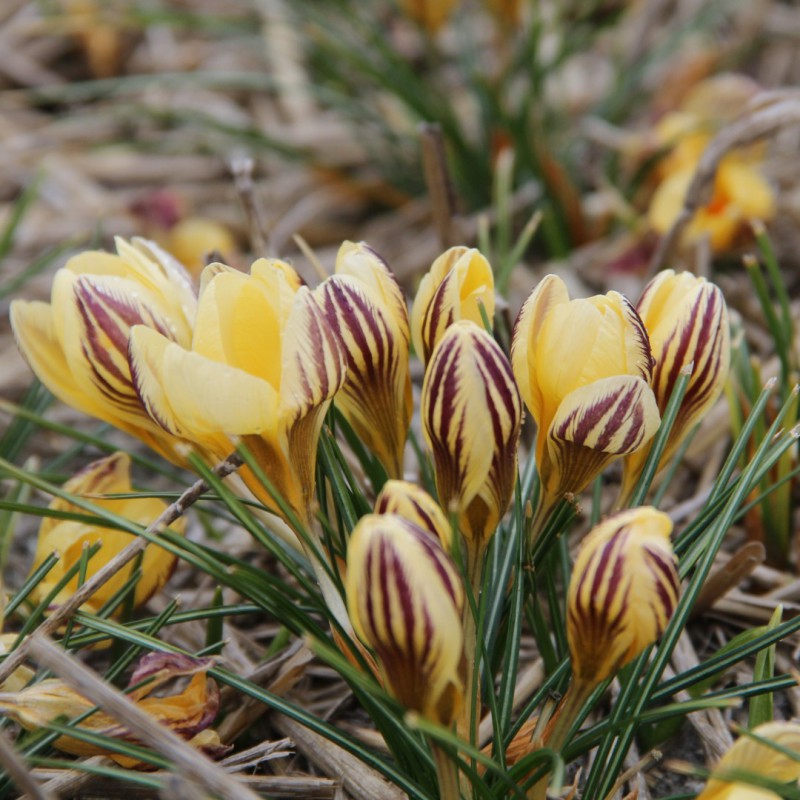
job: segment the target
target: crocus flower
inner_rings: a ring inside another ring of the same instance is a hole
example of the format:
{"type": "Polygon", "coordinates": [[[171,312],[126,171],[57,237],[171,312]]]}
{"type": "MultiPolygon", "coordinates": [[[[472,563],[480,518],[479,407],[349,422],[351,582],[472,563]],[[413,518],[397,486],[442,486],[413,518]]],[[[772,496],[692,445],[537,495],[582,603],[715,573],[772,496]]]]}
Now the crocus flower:
{"type": "Polygon", "coordinates": [[[696,800],[778,800],[782,795],[747,781],[748,776],[756,780],[763,777],[774,783],[788,783],[796,789],[800,775],[800,726],[794,723],[774,721],[760,725],[752,731],[753,737],[743,734],[721,758],[705,788],[696,800]],[[794,753],[794,758],[778,749],[794,753]]]}
{"type": "Polygon", "coordinates": [[[399,0],[399,4],[404,14],[434,35],[448,20],[460,0],[399,0]]]}
{"type": "Polygon", "coordinates": [[[670,540],[672,523],[668,515],[649,507],[641,507],[612,516],[594,528],[583,541],[574,565],[568,592],[567,634],[575,681],[592,687],[609,678],[657,640],[663,632],[677,605],[680,587],[670,540]]]}
{"type": "Polygon", "coordinates": [[[336,404],[364,442],[378,457],[391,477],[402,478],[404,446],[413,410],[409,363],[409,321],[405,298],[393,274],[380,256],[365,243],[345,242],[339,250],[334,275],[320,286],[320,297],[328,324],[342,341],[347,363],[346,379],[336,399],[336,404]]]}
{"type": "MultiPolygon", "coordinates": [[[[667,463],[687,435],[715,403],[723,390],[730,369],[730,336],[727,309],[722,293],[718,287],[704,279],[685,272],[676,274],[673,270],[664,270],[647,284],[637,306],[637,310],[648,332],[655,363],[652,384],[659,410],[663,414],[683,368],[693,364],[691,376],[677,416],[672,427],[660,463],[667,463]]],[[[650,449],[647,445],[626,457],[624,462],[623,497],[629,494],[637,480],[650,449]]]]}
{"type": "Polygon", "coordinates": [[[449,726],[456,717],[463,699],[465,670],[461,621],[464,602],[464,590],[456,567],[435,538],[408,520],[393,514],[372,514],[363,517],[355,527],[348,546],[346,589],[349,614],[356,633],[376,653],[387,690],[403,705],[444,726],[449,726]]]}
{"type": "Polygon", "coordinates": [[[475,576],[478,561],[510,502],[516,477],[517,451],[522,415],[522,404],[509,361],[491,335],[469,320],[452,324],[436,347],[424,378],[421,405],[424,437],[433,453],[437,490],[443,509],[456,512],[460,529],[466,540],[470,575],[475,576]]]}
{"type": "Polygon", "coordinates": [[[452,528],[440,506],[425,490],[415,484],[400,480],[389,480],[384,485],[376,500],[374,510],[376,514],[395,514],[402,517],[435,536],[445,550],[450,551],[452,536],[452,528]]]}
{"type": "MultiPolygon", "coordinates": [[[[31,571],[35,571],[53,552],[60,558],[32,591],[30,597],[34,603],[41,602],[69,570],[79,562],[86,547],[100,542],[101,548],[87,563],[87,578],[95,573],[135,539],[131,533],[81,521],[46,516],[41,523],[33,565],[31,571]]],[[[65,491],[89,500],[98,507],[145,527],[158,518],[167,506],[162,500],[152,497],[109,498],[103,495],[130,494],[134,492],[130,479],[130,458],[126,453],[118,452],[90,464],[63,485],[65,491]]],[[[177,556],[154,544],[148,544],[144,550],[141,563],[141,577],[136,586],[133,603],[138,608],[164,586],[174,569],[177,556]]],[[[127,583],[134,565],[129,563],[97,590],[83,606],[84,610],[96,613],[127,583]]],[[[51,602],[56,607],[70,597],[78,587],[79,576],[75,575],[51,602]]],[[[55,512],[86,513],[64,499],[56,497],[48,507],[55,512]]],[[[171,526],[173,531],[183,533],[186,521],[179,519],[171,526]]]]}
{"type": "Polygon", "coordinates": [[[61,400],[74,408],[105,421],[135,436],[173,462],[185,465],[179,442],[154,422],[143,408],[131,379],[128,358],[129,330],[135,325],[146,326],[168,340],[187,346],[191,340],[196,306],[195,289],[188,274],[177,261],[153,243],[142,239],[133,239],[131,243],[116,239],[117,255],[99,251],[85,252],[69,260],[64,268],[57,272],[52,285],[51,303],[15,301],[11,304],[11,323],[19,349],[43,384],[61,400]]]}
{"type": "MultiPolygon", "coordinates": [[[[219,707],[219,691],[215,681],[207,676],[207,672],[214,664],[213,658],[196,658],[172,653],[154,652],[142,657],[131,677],[128,688],[147,682],[127,694],[138,707],[209,755],[218,756],[227,751],[216,733],[209,727],[216,717],[219,707]],[[163,688],[168,682],[181,677],[191,677],[189,683],[181,690],[163,694],[163,688]],[[158,696],[152,696],[155,689],[162,689],[158,696]]],[[[20,691],[0,693],[0,712],[10,717],[27,730],[40,730],[62,717],[71,718],[84,714],[94,709],[95,705],[58,679],[46,679],[20,691]]],[[[124,767],[139,767],[142,762],[109,751],[101,746],[62,734],[52,744],[63,752],[83,756],[105,754],[124,767]]],[[[138,744],[138,739],[122,724],[102,711],[97,711],[79,724],[78,729],[138,744]]]]}
{"type": "Polygon", "coordinates": [[[495,305],[494,294],[494,280],[491,266],[485,257],[477,250],[459,246],[451,248],[437,258],[421,281],[411,310],[411,333],[415,351],[423,363],[427,363],[436,345],[450,325],[460,320],[470,320],[483,328],[482,306],[489,321],[493,321],[495,305]]]}
{"type": "Polygon", "coordinates": [[[544,491],[542,504],[550,505],[567,493],[581,492],[612,460],[636,451],[653,437],[661,421],[651,385],[653,361],[647,333],[639,316],[626,298],[616,292],[570,301],[565,283],[555,275],[546,276],[539,284],[522,307],[514,328],[511,352],[513,368],[522,396],[537,425],[536,461],[544,491]]]}
{"type": "MultiPolygon", "coordinates": [[[[229,437],[240,436],[280,494],[303,523],[307,525],[314,494],[317,443],[326,410],[345,377],[344,359],[338,339],[328,326],[316,295],[303,285],[293,269],[281,261],[260,259],[253,264],[249,276],[222,265],[211,265],[204,271],[194,333],[190,345],[179,344],[154,329],[136,325],[131,333],[130,360],[134,386],[152,419],[168,433],[193,441],[220,460],[234,448],[229,437]]],[[[280,510],[249,469],[241,472],[250,489],[272,510],[280,510]]]]}

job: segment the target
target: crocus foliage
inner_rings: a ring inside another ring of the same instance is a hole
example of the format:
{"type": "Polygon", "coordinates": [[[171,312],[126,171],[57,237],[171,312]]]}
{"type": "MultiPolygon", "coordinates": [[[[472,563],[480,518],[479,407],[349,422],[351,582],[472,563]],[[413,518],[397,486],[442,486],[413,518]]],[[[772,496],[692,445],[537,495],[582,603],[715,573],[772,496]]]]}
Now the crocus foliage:
{"type": "Polygon", "coordinates": [[[95,251],[85,252],[70,259],[54,278],[50,303],[15,300],[11,305],[10,318],[18,347],[41,382],[63,402],[132,434],[176,464],[186,464],[180,440],[167,434],[143,408],[132,380],[128,360],[128,346],[131,328],[136,325],[147,326],[169,341],[186,347],[191,341],[196,305],[195,289],[187,272],[176,260],[152,242],[137,238],[130,242],[117,238],[117,254],[95,251]]]}
{"type": "MultiPolygon", "coordinates": [[[[196,658],[167,652],[155,652],[142,657],[130,679],[128,688],[135,687],[127,694],[140,709],[209,755],[219,756],[228,750],[210,727],[219,710],[219,691],[215,681],[206,674],[214,664],[213,658],[196,658]],[[178,678],[190,678],[182,689],[170,689],[166,684],[178,678]]],[[[0,713],[7,715],[27,730],[46,729],[50,723],[62,718],[70,719],[88,713],[95,707],[93,703],[58,679],[46,679],[20,691],[0,693],[0,713]]],[[[127,756],[114,753],[101,745],[62,735],[52,744],[61,751],[80,756],[107,755],[123,767],[142,767],[142,763],[127,756]]],[[[101,711],[97,711],[78,724],[78,729],[129,742],[141,744],[125,725],[101,711]]]]}
{"type": "Polygon", "coordinates": [[[715,768],[707,785],[696,800],[778,800],[782,795],[757,785],[758,779],[767,779],[772,782],[790,784],[796,791],[800,774],[800,724],[774,721],[755,727],[751,735],[743,734],[723,756],[715,768]]]}
{"type": "Polygon", "coordinates": [[[463,701],[465,664],[461,621],[465,599],[462,580],[454,564],[437,539],[414,523],[395,514],[371,514],[362,518],[354,529],[348,548],[346,588],[348,609],[355,631],[365,644],[374,650],[383,673],[386,689],[403,705],[442,725],[451,725],[463,701]]]}
{"type": "Polygon", "coordinates": [[[668,515],[649,507],[641,507],[612,516],[594,528],[583,541],[575,562],[568,590],[567,634],[574,675],[578,682],[594,685],[608,679],[661,636],[678,603],[680,587],[670,540],[672,523],[668,515]]]}
{"type": "Polygon", "coordinates": [[[537,425],[536,462],[546,495],[552,499],[583,490],[611,461],[640,449],[652,438],[661,423],[658,408],[651,386],[654,362],[645,326],[627,298],[616,292],[570,301],[565,283],[555,275],[549,275],[540,282],[522,307],[514,329],[511,353],[513,369],[523,398],[537,425]]]}
{"type": "MultiPolygon", "coordinates": [[[[134,534],[82,521],[45,517],[41,523],[32,569],[32,573],[54,552],[60,558],[43,579],[36,584],[30,595],[32,602],[38,603],[48,596],[67,571],[79,562],[86,547],[99,542],[101,548],[87,563],[86,578],[91,577],[134,540],[134,534]]],[[[145,527],[155,521],[167,507],[165,501],[152,497],[111,498],[104,495],[135,494],[130,481],[130,457],[124,453],[118,452],[90,464],[63,485],[64,491],[88,500],[103,510],[145,527]]],[[[175,567],[177,556],[154,544],[148,544],[144,550],[141,563],[141,575],[134,593],[134,607],[139,607],[163,587],[175,567]]],[[[88,599],[82,609],[95,613],[119,591],[129,578],[134,566],[130,563],[118,571],[88,599]]],[[[51,607],[56,607],[70,597],[78,587],[79,577],[77,573],[51,601],[51,607]]],[[[48,505],[53,512],[88,513],[58,496],[48,505]]],[[[182,534],[186,522],[179,518],[170,529],[182,534]]]]}
{"type": "Polygon", "coordinates": [[[320,286],[322,304],[328,324],[342,342],[346,358],[346,378],[336,398],[336,404],[365,444],[377,455],[391,477],[401,478],[403,471],[403,452],[413,410],[409,362],[410,339],[408,310],[404,296],[392,272],[380,256],[365,243],[345,242],[339,250],[334,275],[320,286]]]}

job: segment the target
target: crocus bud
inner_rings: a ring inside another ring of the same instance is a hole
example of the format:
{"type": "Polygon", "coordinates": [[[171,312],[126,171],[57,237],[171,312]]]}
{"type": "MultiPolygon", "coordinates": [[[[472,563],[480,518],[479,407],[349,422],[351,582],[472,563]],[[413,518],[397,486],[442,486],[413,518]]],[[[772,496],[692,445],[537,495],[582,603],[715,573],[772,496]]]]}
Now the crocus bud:
{"type": "MultiPolygon", "coordinates": [[[[332,398],[344,382],[344,359],[338,339],[328,326],[317,296],[302,285],[291,267],[279,261],[260,259],[253,264],[249,276],[221,265],[210,265],[204,274],[191,349],[173,341],[153,329],[137,326],[131,332],[130,355],[131,370],[138,395],[151,417],[167,431],[199,444],[219,461],[234,449],[229,437],[240,436],[263,470],[301,521],[307,521],[314,494],[317,444],[324,416],[332,398]]],[[[272,499],[249,469],[240,471],[249,488],[271,509],[280,512],[272,499]]]]}
{"type": "MultiPolygon", "coordinates": [[[[87,578],[94,574],[134,540],[133,534],[81,521],[45,516],[40,527],[32,573],[54,552],[61,558],[33,589],[29,598],[35,603],[41,602],[70,569],[80,561],[85,547],[99,542],[101,548],[87,563],[87,578]]],[[[64,484],[64,490],[73,495],[84,497],[99,507],[146,527],[156,520],[167,507],[165,501],[152,497],[108,498],[103,495],[133,494],[129,473],[130,457],[124,453],[118,452],[92,463],[64,484]]],[[[135,590],[134,606],[138,608],[163,587],[173,571],[177,556],[154,544],[148,544],[144,551],[141,566],[142,573],[135,590]]],[[[129,580],[133,565],[128,563],[87,600],[82,608],[96,614],[129,580]]],[[[75,575],[52,601],[54,607],[68,599],[77,590],[79,577],[75,575]]],[[[80,508],[61,498],[55,498],[48,507],[55,512],[83,513],[80,508]]],[[[182,533],[185,526],[184,519],[173,522],[172,530],[182,533]]]]}
{"type": "Polygon", "coordinates": [[[409,321],[405,298],[393,274],[380,256],[364,243],[345,242],[340,249],[336,263],[336,274],[320,286],[320,298],[328,324],[341,340],[347,364],[346,378],[335,402],[361,439],[377,456],[392,477],[402,478],[404,446],[413,409],[409,364],[409,321]]]}
{"type": "Polygon", "coordinates": [[[436,539],[411,522],[393,514],[364,516],[355,527],[348,546],[346,589],[349,614],[356,633],[376,654],[385,678],[385,687],[403,705],[444,726],[453,722],[463,700],[465,667],[461,618],[464,604],[464,589],[456,567],[436,539]]]}
{"type": "MultiPolygon", "coordinates": [[[[691,377],[661,459],[662,464],[668,461],[694,426],[701,420],[722,393],[730,368],[730,336],[727,309],[722,293],[718,287],[702,278],[686,272],[676,274],[673,270],[664,270],[647,284],[637,306],[637,310],[648,332],[655,363],[652,384],[659,410],[663,414],[683,368],[692,364],[691,377]]],[[[625,458],[625,483],[631,485],[637,480],[650,448],[646,446],[625,458]]]]}
{"type": "Polygon", "coordinates": [[[447,22],[459,0],[399,0],[399,4],[404,13],[411,19],[431,33],[435,33],[447,22]]]}
{"type": "Polygon", "coordinates": [[[472,322],[462,321],[451,326],[437,346],[424,378],[421,403],[424,436],[433,454],[437,489],[443,509],[457,513],[461,532],[468,542],[468,550],[482,550],[508,508],[516,479],[517,449],[522,415],[522,404],[508,359],[490,334],[472,322]]]}
{"type": "Polygon", "coordinates": [[[469,320],[483,328],[482,306],[488,319],[492,323],[495,308],[493,272],[489,262],[478,250],[460,246],[451,248],[437,258],[421,281],[411,310],[411,327],[412,339],[416,353],[423,363],[427,363],[436,345],[450,325],[460,320],[469,320]]]}
{"type": "Polygon", "coordinates": [[[609,678],[659,638],[671,617],[678,601],[680,585],[670,540],[672,523],[668,515],[648,506],[614,515],[595,527],[583,541],[575,562],[568,592],[567,634],[575,679],[583,684],[595,685],[609,678]]]}
{"type": "Polygon", "coordinates": [[[653,437],[661,421],[651,385],[653,362],[648,337],[642,321],[627,299],[615,291],[585,299],[570,300],[563,280],[551,274],[542,280],[522,307],[514,328],[511,352],[513,368],[523,398],[537,424],[536,461],[544,490],[551,502],[568,492],[579,493],[613,460],[637,450],[653,437]]]}
{"type": "Polygon", "coordinates": [[[137,437],[175,463],[185,465],[185,460],[176,445],[181,443],[155,423],[143,408],[132,381],[128,361],[128,349],[131,327],[141,325],[156,331],[168,340],[186,346],[190,343],[196,308],[195,289],[187,272],[175,259],[153,243],[142,239],[116,239],[117,255],[103,252],[84,252],[70,259],[54,278],[50,303],[14,301],[11,306],[11,322],[18,347],[36,375],[53,394],[72,407],[105,421],[137,437]]]}
{"type": "Polygon", "coordinates": [[[452,543],[452,528],[440,506],[424,489],[410,482],[398,480],[389,480],[384,485],[375,502],[375,514],[395,514],[400,516],[435,536],[445,550],[449,551],[452,543]]]}
{"type": "Polygon", "coordinates": [[[744,777],[764,778],[777,783],[790,783],[796,790],[800,774],[800,726],[795,723],[774,721],[760,725],[753,730],[754,738],[743,734],[721,758],[705,788],[696,800],[779,800],[780,794],[746,781],[744,777]]]}

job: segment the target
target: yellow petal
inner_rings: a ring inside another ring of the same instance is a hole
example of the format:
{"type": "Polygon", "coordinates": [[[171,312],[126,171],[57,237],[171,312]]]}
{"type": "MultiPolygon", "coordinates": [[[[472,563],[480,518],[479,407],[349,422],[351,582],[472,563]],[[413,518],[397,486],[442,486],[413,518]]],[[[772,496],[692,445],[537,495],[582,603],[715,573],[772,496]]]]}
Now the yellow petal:
{"type": "Polygon", "coordinates": [[[360,638],[375,651],[386,677],[386,687],[404,705],[443,725],[451,725],[461,704],[464,688],[464,660],[461,616],[464,603],[464,592],[460,577],[452,561],[433,537],[400,516],[387,514],[362,516],[349,541],[346,586],[348,609],[353,625],[360,638]]]}
{"type": "Polygon", "coordinates": [[[584,540],[577,556],[569,586],[567,632],[574,673],[577,679],[592,684],[601,683],[631,661],[662,634],[677,605],[680,587],[669,537],[672,530],[672,523],[668,515],[649,507],[642,507],[610,517],[591,531],[584,540]]]}
{"type": "Polygon", "coordinates": [[[415,484],[402,480],[389,480],[384,485],[375,502],[375,514],[396,514],[435,536],[440,542],[445,550],[449,551],[452,543],[452,527],[438,503],[425,491],[415,484]]]}
{"type": "Polygon", "coordinates": [[[455,246],[438,257],[420,283],[412,308],[410,324],[415,351],[423,363],[427,363],[437,343],[450,325],[460,320],[469,320],[483,328],[482,307],[491,323],[493,319],[495,306],[493,274],[490,264],[478,250],[455,246]]]}
{"type": "Polygon", "coordinates": [[[660,424],[660,416],[653,392],[642,378],[630,376],[618,376],[603,379],[575,390],[562,401],[547,433],[545,454],[538,466],[542,480],[551,496],[560,496],[568,492],[576,493],[582,490],[614,459],[633,452],[647,443],[655,434],[660,424]]]}
{"type": "Polygon", "coordinates": [[[216,435],[262,434],[274,430],[277,413],[277,396],[275,390],[264,380],[182,348],[149,329],[136,326],[131,335],[131,366],[136,387],[144,405],[153,418],[168,431],[201,443],[216,435]]]}
{"type": "Polygon", "coordinates": [[[336,398],[337,405],[363,442],[376,454],[391,476],[402,476],[403,455],[407,433],[413,411],[412,404],[408,338],[401,336],[391,316],[392,310],[383,305],[379,294],[367,292],[356,278],[336,274],[320,287],[320,300],[329,326],[343,345],[347,367],[345,383],[336,398]]]}
{"type": "Polygon", "coordinates": [[[424,436],[433,453],[438,494],[443,507],[459,513],[462,532],[472,542],[482,542],[492,535],[509,504],[516,475],[516,454],[522,414],[521,401],[508,360],[491,335],[471,322],[463,321],[451,326],[436,348],[424,378],[421,403],[424,436]]]}

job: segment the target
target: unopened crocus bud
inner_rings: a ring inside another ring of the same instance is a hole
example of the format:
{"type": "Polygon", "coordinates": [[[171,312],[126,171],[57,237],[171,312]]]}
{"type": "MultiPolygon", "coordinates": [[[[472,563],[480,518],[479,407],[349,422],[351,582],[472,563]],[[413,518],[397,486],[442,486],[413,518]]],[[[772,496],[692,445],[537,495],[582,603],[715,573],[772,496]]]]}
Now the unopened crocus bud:
{"type": "MultiPolygon", "coordinates": [[[[661,415],[665,410],[683,368],[692,366],[691,376],[679,410],[672,427],[660,463],[664,464],[670,459],[687,435],[709,410],[722,393],[730,369],[730,336],[727,309],[721,290],[715,285],[688,272],[677,273],[666,269],[648,283],[636,307],[648,333],[655,362],[652,386],[661,415]]],[[[646,446],[624,459],[625,488],[635,485],[650,449],[646,446]]]]}
{"type": "Polygon", "coordinates": [[[187,463],[180,451],[181,442],[154,422],[143,407],[132,380],[128,359],[130,333],[133,326],[142,326],[155,331],[169,341],[186,347],[191,341],[196,305],[196,290],[186,270],[172,257],[152,242],[141,239],[116,239],[117,254],[96,251],[84,252],[72,258],[57,272],[52,285],[51,303],[16,301],[11,304],[10,317],[17,345],[35,374],[53,394],[72,407],[103,420],[137,437],[170,460],[181,465],[187,463]]]}
{"type": "Polygon", "coordinates": [[[384,675],[386,689],[403,705],[444,726],[449,726],[455,718],[464,698],[464,647],[461,620],[465,597],[462,582],[455,565],[435,538],[408,520],[393,514],[373,514],[363,517],[355,527],[348,546],[346,590],[349,615],[356,633],[376,654],[384,675]]]}
{"type": "MultiPolygon", "coordinates": [[[[102,546],[87,563],[87,577],[91,577],[134,540],[134,534],[82,521],[44,517],[40,527],[32,573],[54,552],[60,558],[46,575],[32,590],[30,598],[34,603],[41,602],[70,569],[79,562],[86,547],[97,543],[102,546]]],[[[166,502],[154,497],[111,498],[104,495],[134,495],[130,479],[130,457],[124,453],[118,452],[92,463],[64,484],[65,491],[88,500],[103,509],[145,527],[154,522],[166,509],[166,502]]],[[[140,607],[164,585],[174,570],[177,556],[152,543],[147,545],[142,556],[141,575],[134,593],[134,607],[140,607]]],[[[134,565],[128,564],[118,571],[85,602],[83,609],[96,614],[129,580],[134,565]]],[[[54,608],[66,600],[78,589],[79,576],[75,575],[50,602],[54,608]]],[[[55,498],[48,506],[55,513],[83,513],[80,508],[61,498],[55,498]]],[[[170,528],[181,534],[185,526],[184,519],[179,519],[170,528]]]]}
{"type": "Polygon", "coordinates": [[[440,506],[424,489],[408,481],[388,480],[375,500],[375,514],[396,514],[413,523],[435,536],[440,542],[445,550],[449,551],[452,543],[452,528],[440,506]]]}
{"type": "MultiPolygon", "coordinates": [[[[461,531],[467,542],[468,559],[478,559],[508,507],[513,491],[517,469],[517,451],[522,415],[522,404],[508,358],[489,333],[468,320],[451,325],[436,348],[424,378],[421,403],[424,436],[433,454],[437,489],[443,509],[456,513],[461,531]]],[[[478,564],[470,563],[470,573],[478,564]]]]}
{"type": "Polygon", "coordinates": [[[483,328],[482,308],[490,323],[493,321],[495,305],[493,271],[487,259],[477,250],[460,246],[450,248],[436,259],[428,272],[421,280],[411,311],[411,333],[415,351],[423,363],[427,363],[436,345],[450,325],[461,320],[469,320],[483,328]]]}
{"type": "Polygon", "coordinates": [[[340,248],[336,263],[336,274],[324,282],[320,288],[320,298],[328,324],[341,340],[347,361],[346,379],[335,400],[336,404],[364,442],[378,457],[391,477],[402,478],[404,448],[413,409],[409,364],[409,318],[405,299],[395,277],[381,257],[365,243],[345,242],[340,248]]]}
{"type": "Polygon", "coordinates": [[[747,781],[745,777],[752,777],[754,782],[763,777],[774,783],[788,783],[796,791],[800,774],[800,726],[795,723],[774,721],[760,725],[752,731],[753,737],[743,734],[721,758],[705,788],[696,800],[778,800],[782,795],[747,781]]]}
{"type": "Polygon", "coordinates": [[[680,585],[670,540],[672,525],[669,516],[651,507],[641,507],[612,516],[594,528],[584,540],[575,562],[568,592],[567,634],[575,680],[584,685],[595,685],[609,678],[659,638],[673,614],[678,601],[680,585]]]}
{"type": "Polygon", "coordinates": [[[653,362],[647,333],[638,314],[624,296],[616,292],[571,301],[563,280],[551,274],[541,281],[522,307],[514,328],[511,351],[513,369],[523,397],[537,424],[536,461],[547,502],[552,502],[566,494],[581,492],[612,460],[636,451],[653,437],[661,421],[651,385],[653,362]]]}

